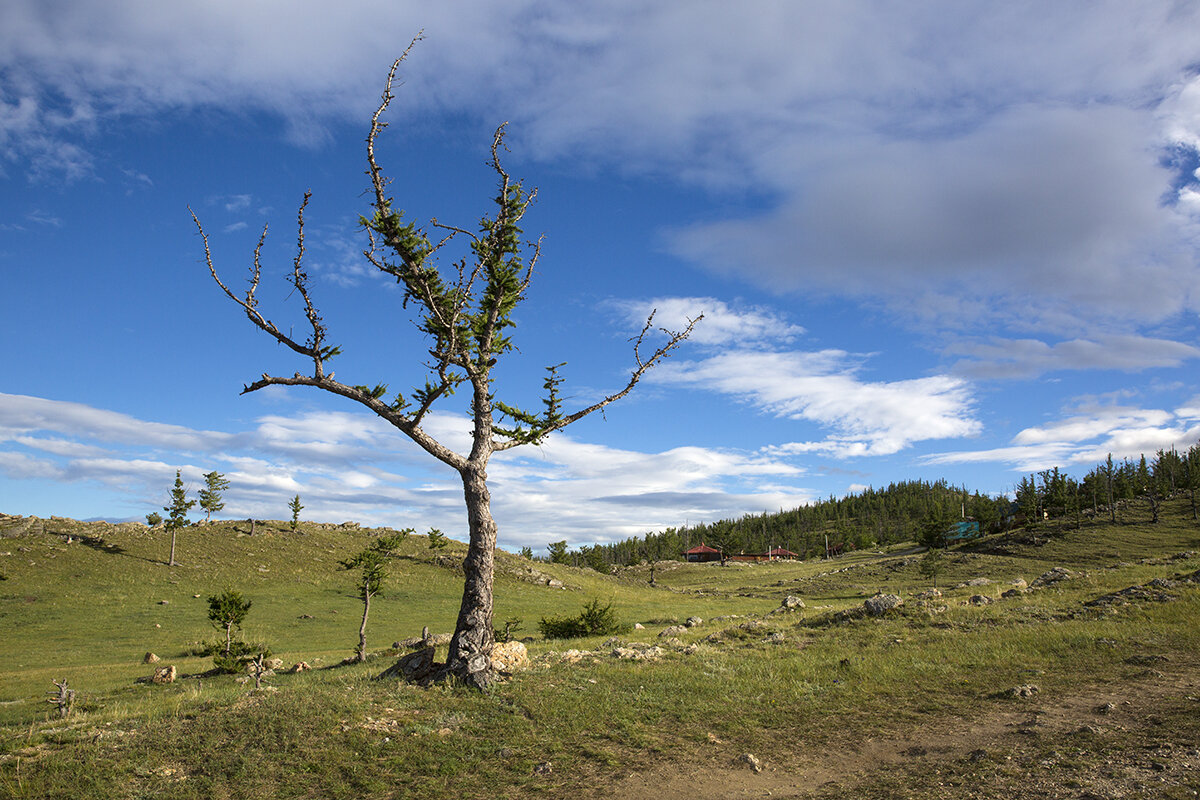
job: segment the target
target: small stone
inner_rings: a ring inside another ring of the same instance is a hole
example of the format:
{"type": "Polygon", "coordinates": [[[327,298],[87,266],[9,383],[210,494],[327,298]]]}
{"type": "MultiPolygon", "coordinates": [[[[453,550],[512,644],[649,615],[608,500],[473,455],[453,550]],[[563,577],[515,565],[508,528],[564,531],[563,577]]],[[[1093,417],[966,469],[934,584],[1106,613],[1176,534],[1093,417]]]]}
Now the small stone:
{"type": "Polygon", "coordinates": [[[792,595],[788,595],[783,600],[780,607],[787,609],[794,609],[798,608],[802,609],[806,607],[804,601],[799,597],[792,595]]]}
{"type": "Polygon", "coordinates": [[[666,638],[677,637],[686,632],[687,628],[681,625],[674,625],[665,629],[658,634],[659,638],[666,638]]]}
{"type": "Polygon", "coordinates": [[[533,774],[540,775],[551,774],[553,771],[552,762],[547,761],[536,764],[533,770],[533,774]]]}
{"type": "Polygon", "coordinates": [[[1009,695],[1016,698],[1029,698],[1038,694],[1040,690],[1038,686],[1031,684],[1012,687],[1008,692],[1009,695]]]}
{"type": "Polygon", "coordinates": [[[152,664],[160,662],[161,660],[159,656],[152,652],[147,652],[143,658],[143,664],[152,664]]]}
{"type": "Polygon", "coordinates": [[[305,661],[300,661],[293,665],[289,671],[293,674],[311,670],[311,666],[305,661]]]}
{"type": "Polygon", "coordinates": [[[644,630],[645,626],[640,623],[636,623],[632,626],[634,630],[644,630]]]}
{"type": "Polygon", "coordinates": [[[748,766],[755,774],[763,772],[763,767],[759,759],[752,754],[746,753],[735,759],[735,763],[748,766]]]}
{"type": "Polygon", "coordinates": [[[159,605],[169,605],[171,601],[163,599],[158,602],[159,605]]]}
{"type": "Polygon", "coordinates": [[[980,595],[975,595],[970,597],[967,602],[972,605],[981,606],[988,605],[994,602],[991,597],[980,595]]]}
{"type": "Polygon", "coordinates": [[[703,624],[703,619],[696,616],[692,616],[687,619],[684,624],[688,628],[696,627],[703,624]]]}

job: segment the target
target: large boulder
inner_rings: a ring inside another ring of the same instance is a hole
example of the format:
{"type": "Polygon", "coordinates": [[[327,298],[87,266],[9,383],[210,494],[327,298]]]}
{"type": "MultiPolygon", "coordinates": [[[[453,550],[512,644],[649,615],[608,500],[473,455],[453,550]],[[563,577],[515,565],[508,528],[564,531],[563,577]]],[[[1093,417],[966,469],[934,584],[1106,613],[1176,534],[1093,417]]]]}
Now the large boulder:
{"type": "Polygon", "coordinates": [[[863,606],[867,613],[873,616],[881,616],[899,607],[904,603],[903,599],[896,595],[890,594],[878,594],[864,601],[863,606]]]}
{"type": "Polygon", "coordinates": [[[497,672],[510,674],[529,665],[529,661],[527,647],[521,642],[515,641],[496,643],[493,647],[491,655],[491,669],[497,672]]]}
{"type": "Polygon", "coordinates": [[[177,668],[173,665],[170,665],[156,669],[151,678],[152,683],[157,684],[167,684],[172,683],[176,680],[177,674],[177,668]]]}

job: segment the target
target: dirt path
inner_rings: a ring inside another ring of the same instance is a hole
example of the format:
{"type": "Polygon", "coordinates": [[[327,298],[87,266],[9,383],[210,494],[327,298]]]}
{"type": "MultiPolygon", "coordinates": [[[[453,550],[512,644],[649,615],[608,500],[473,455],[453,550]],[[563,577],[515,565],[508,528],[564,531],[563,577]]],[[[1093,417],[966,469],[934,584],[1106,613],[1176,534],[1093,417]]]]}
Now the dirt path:
{"type": "Polygon", "coordinates": [[[1182,798],[1200,796],[1200,664],[1175,664],[1168,673],[1148,668],[1142,676],[1118,686],[1098,687],[1063,697],[1037,696],[1000,701],[998,707],[975,719],[941,719],[885,737],[867,739],[816,752],[758,753],[763,769],[758,773],[719,743],[689,763],[671,763],[628,776],[593,796],[610,800],[653,798],[660,800],[712,800],[748,797],[803,798],[986,798],[997,797],[1106,799],[1144,797],[1182,798]]]}

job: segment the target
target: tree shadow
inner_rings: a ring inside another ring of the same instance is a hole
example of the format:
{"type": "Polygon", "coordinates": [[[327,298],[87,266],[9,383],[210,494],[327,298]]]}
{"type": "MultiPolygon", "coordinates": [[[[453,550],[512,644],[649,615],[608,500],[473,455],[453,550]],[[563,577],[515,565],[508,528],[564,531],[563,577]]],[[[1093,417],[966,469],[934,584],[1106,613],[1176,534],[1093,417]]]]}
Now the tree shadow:
{"type": "Polygon", "coordinates": [[[152,563],[165,563],[160,560],[148,558],[148,557],[134,554],[129,552],[124,548],[114,543],[109,543],[100,537],[83,536],[78,539],[79,543],[86,547],[102,553],[119,555],[152,563]]]}

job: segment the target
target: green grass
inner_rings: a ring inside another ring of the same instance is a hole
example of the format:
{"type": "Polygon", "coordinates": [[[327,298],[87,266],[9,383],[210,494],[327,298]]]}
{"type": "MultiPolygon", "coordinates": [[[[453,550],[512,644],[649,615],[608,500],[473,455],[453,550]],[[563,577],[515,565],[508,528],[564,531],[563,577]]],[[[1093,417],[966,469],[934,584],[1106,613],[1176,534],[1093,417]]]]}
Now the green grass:
{"type": "MultiPolygon", "coordinates": [[[[532,565],[570,587],[553,589],[514,578],[529,562],[501,553],[496,620],[520,617],[535,663],[489,694],[370,681],[390,660],[271,678],[277,692],[255,693],[226,676],[153,687],[133,681],[150,673],[141,656],[151,650],[186,674],[208,670],[211,660],[183,655],[193,643],[217,636],[206,620],[208,594],[235,587],[253,601],[245,636],[268,643],[286,661],[332,666],[353,652],[361,610],[350,575],[336,564],[366,546],[372,532],[302,526],[300,532],[239,537],[231,523],[188,529],[179,538],[180,567],[166,568],[163,535],[133,526],[104,529],[104,544],[63,543],[69,523],[47,524],[47,531],[1,539],[0,621],[8,639],[0,657],[0,797],[509,797],[569,794],[669,760],[698,764],[748,751],[766,754],[780,767],[796,764],[813,748],[842,748],[869,732],[873,737],[1005,707],[1000,689],[1035,682],[1047,696],[1136,679],[1148,669],[1137,657],[1160,656],[1165,670],[1189,663],[1200,650],[1200,586],[1181,583],[1172,602],[1136,603],[1107,610],[1084,607],[1086,601],[1130,585],[1200,568],[1200,557],[1168,558],[1200,547],[1200,531],[1173,505],[1160,523],[1038,530],[1036,543],[1023,535],[996,537],[953,550],[938,583],[948,588],[980,576],[993,580],[989,586],[952,588],[923,608],[911,595],[928,587],[913,555],[858,553],[835,561],[744,566],[692,565],[656,569],[657,588],[648,586],[645,567],[610,577],[558,565],[532,565]],[[611,603],[626,623],[657,621],[620,638],[650,644],[667,622],[699,615],[707,621],[678,637],[695,652],[670,651],[658,662],[633,662],[609,658],[603,637],[551,642],[535,636],[540,616],[576,614],[592,598],[611,603]],[[1055,565],[1075,570],[1072,580],[982,607],[964,604],[973,593],[997,598],[1015,577],[1030,581],[1055,565]],[[901,612],[879,620],[837,618],[879,590],[909,598],[901,612]],[[76,715],[53,720],[43,694],[63,676],[82,694],[76,715]],[[805,610],[768,615],[788,593],[804,598],[805,610]],[[557,654],[570,648],[597,653],[568,664],[557,654]],[[754,631],[737,627],[754,616],[766,626],[754,631]]],[[[421,630],[450,631],[457,611],[462,577],[428,551],[424,536],[410,536],[372,613],[368,644],[376,651],[421,630]]],[[[905,796],[883,776],[879,796],[905,796]]]]}

